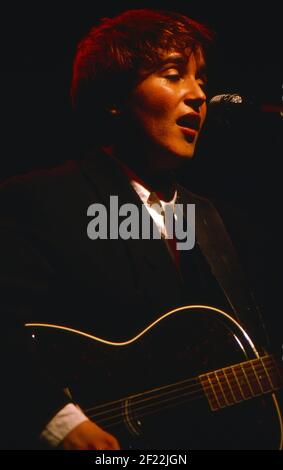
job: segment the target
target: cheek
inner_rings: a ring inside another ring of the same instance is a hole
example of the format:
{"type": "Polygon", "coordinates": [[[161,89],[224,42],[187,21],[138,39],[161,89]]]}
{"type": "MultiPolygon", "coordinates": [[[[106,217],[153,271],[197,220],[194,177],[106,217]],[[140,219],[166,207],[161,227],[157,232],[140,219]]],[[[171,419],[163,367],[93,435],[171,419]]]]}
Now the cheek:
{"type": "Polygon", "coordinates": [[[158,87],[151,87],[151,90],[144,90],[142,89],[137,93],[135,101],[136,105],[135,107],[139,114],[147,115],[148,119],[157,117],[159,118],[166,117],[170,112],[174,110],[174,104],[176,100],[176,96],[174,96],[173,92],[165,87],[162,88],[158,87]]]}

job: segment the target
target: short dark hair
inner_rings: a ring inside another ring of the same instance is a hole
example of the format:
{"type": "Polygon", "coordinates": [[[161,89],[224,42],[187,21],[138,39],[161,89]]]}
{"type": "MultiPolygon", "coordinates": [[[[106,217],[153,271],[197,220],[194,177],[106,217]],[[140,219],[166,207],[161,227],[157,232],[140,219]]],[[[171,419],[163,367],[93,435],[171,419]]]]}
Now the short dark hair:
{"type": "Polygon", "coordinates": [[[164,51],[174,50],[188,55],[196,48],[200,48],[205,51],[212,38],[212,33],[207,27],[179,13],[158,10],[144,9],[127,10],[113,18],[103,18],[98,25],[93,27],[85,37],[79,42],[74,61],[71,89],[71,98],[74,109],[78,111],[80,116],[86,119],[92,119],[99,127],[100,136],[105,120],[107,107],[120,102],[127,96],[137,80],[139,69],[156,64],[164,51]]]}

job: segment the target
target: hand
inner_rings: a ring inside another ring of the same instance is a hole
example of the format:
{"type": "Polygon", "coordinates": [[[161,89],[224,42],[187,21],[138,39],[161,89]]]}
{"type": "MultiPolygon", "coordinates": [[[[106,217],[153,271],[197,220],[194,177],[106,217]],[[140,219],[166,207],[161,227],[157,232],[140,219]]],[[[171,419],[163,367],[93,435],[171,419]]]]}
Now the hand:
{"type": "Polygon", "coordinates": [[[62,442],[62,446],[64,450],[120,450],[119,444],[115,437],[105,431],[93,422],[88,419],[77,426],[71,431],[67,435],[62,442]]]}

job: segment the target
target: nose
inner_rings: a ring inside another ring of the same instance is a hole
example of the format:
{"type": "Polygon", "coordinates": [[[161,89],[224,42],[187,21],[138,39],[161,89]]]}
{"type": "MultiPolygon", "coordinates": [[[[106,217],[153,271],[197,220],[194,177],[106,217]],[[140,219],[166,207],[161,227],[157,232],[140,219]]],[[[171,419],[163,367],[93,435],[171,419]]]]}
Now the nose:
{"type": "Polygon", "coordinates": [[[207,98],[205,93],[201,85],[196,81],[198,80],[191,80],[189,84],[186,95],[185,94],[184,100],[185,104],[190,107],[197,111],[206,101],[207,98]]]}

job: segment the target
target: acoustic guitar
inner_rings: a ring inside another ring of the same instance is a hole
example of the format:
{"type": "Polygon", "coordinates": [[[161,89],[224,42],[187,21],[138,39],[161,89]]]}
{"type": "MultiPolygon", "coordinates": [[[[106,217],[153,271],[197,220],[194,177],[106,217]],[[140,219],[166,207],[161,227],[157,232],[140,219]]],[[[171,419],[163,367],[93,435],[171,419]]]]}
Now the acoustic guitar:
{"type": "Polygon", "coordinates": [[[277,392],[283,386],[282,359],[258,350],[245,329],[229,314],[215,307],[199,305],[191,305],[174,309],[160,316],[133,337],[118,342],[95,336],[95,332],[80,331],[68,326],[40,323],[26,323],[27,332],[32,344],[40,358],[40,362],[91,419],[118,438],[123,449],[281,449],[283,445],[283,423],[277,392]]]}

